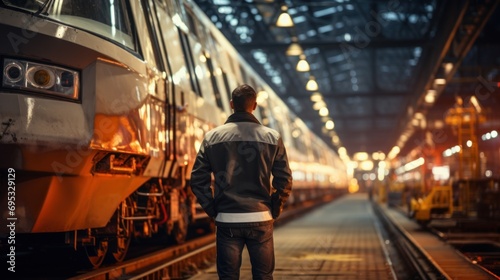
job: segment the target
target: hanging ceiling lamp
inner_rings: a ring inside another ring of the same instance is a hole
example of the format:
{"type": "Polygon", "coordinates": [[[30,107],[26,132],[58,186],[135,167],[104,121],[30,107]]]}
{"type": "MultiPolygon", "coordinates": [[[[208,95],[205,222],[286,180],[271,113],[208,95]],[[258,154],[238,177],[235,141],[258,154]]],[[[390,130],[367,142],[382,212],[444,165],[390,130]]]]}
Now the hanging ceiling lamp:
{"type": "Polygon", "coordinates": [[[298,62],[296,68],[297,71],[302,72],[306,72],[310,70],[310,68],[309,64],[306,59],[306,56],[303,54],[301,54],[298,62]]]}
{"type": "Polygon", "coordinates": [[[306,85],[306,90],[311,91],[317,91],[318,89],[318,85],[316,81],[315,80],[314,76],[310,76],[309,79],[309,80],[306,85]]]}
{"type": "Polygon", "coordinates": [[[314,92],[313,94],[312,92],[311,98],[310,96],[311,101],[315,102],[322,101],[323,99],[322,94],[319,92],[314,92]]]}
{"type": "Polygon", "coordinates": [[[286,54],[288,56],[298,56],[302,54],[303,54],[303,50],[301,46],[297,43],[297,37],[293,37],[292,40],[292,42],[287,49],[286,54]]]}
{"type": "Polygon", "coordinates": [[[277,20],[276,25],[279,27],[293,27],[294,25],[293,21],[291,17],[287,12],[288,8],[285,4],[281,8],[282,11],[277,20]]]}

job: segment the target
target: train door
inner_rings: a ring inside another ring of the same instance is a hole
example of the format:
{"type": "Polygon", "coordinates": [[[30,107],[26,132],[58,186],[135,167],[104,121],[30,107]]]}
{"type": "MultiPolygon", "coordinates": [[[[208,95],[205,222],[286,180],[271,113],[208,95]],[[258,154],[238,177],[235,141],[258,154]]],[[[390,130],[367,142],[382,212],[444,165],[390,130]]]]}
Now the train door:
{"type": "MultiPolygon", "coordinates": [[[[187,206],[188,218],[190,223],[197,222],[209,217],[205,215],[198,215],[198,205],[194,196],[189,189],[188,183],[196,154],[206,132],[215,126],[222,123],[220,116],[222,112],[222,104],[220,98],[216,97],[217,87],[212,76],[212,61],[209,52],[203,49],[203,45],[200,41],[197,21],[184,7],[182,1],[176,0],[167,1],[161,0],[155,0],[157,7],[156,13],[163,42],[166,46],[167,57],[171,69],[175,95],[175,153],[186,198],[185,203],[179,206],[187,206]]],[[[206,34],[201,37],[205,38],[206,34]]]]}
{"type": "Polygon", "coordinates": [[[155,0],[152,4],[154,9],[153,13],[154,17],[153,19],[157,26],[157,37],[158,42],[162,47],[162,57],[164,65],[168,66],[171,75],[167,78],[171,81],[169,91],[169,100],[172,106],[171,111],[171,124],[173,128],[170,137],[173,143],[172,152],[172,156],[176,161],[176,169],[183,164],[184,158],[188,152],[189,144],[186,135],[187,128],[190,124],[189,118],[190,112],[192,106],[189,92],[191,87],[189,79],[185,79],[189,74],[186,64],[184,51],[182,48],[182,43],[179,37],[179,29],[183,28],[181,19],[183,14],[182,5],[179,1],[174,1],[155,0]]]}

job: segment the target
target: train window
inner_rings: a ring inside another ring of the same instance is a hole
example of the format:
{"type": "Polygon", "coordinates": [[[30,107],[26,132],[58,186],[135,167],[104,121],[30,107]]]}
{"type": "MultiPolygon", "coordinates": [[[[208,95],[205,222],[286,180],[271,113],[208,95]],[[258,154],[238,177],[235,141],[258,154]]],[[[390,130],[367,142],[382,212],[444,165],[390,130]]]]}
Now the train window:
{"type": "Polygon", "coordinates": [[[207,64],[210,74],[210,79],[214,95],[215,95],[216,102],[218,107],[222,109],[223,109],[222,99],[221,96],[221,92],[219,89],[219,87],[216,79],[215,72],[213,66],[212,61],[210,57],[209,56],[206,60],[207,64]]]}
{"type": "Polygon", "coordinates": [[[258,89],[257,83],[256,83],[254,78],[251,77],[250,76],[248,81],[250,86],[252,86],[257,92],[257,94],[259,90],[258,89]]]}
{"type": "Polygon", "coordinates": [[[283,136],[283,129],[281,123],[279,121],[275,121],[274,123],[273,121],[274,125],[273,128],[279,132],[281,136],[282,134],[283,136]]]}
{"type": "Polygon", "coordinates": [[[208,32],[207,36],[206,37],[206,48],[210,50],[212,50],[211,51],[215,57],[214,59],[216,59],[219,63],[220,65],[221,60],[220,55],[219,53],[220,49],[216,43],[216,41],[212,33],[208,32]]]}
{"type": "Polygon", "coordinates": [[[184,7],[182,3],[182,0],[166,0],[168,5],[169,3],[170,5],[168,6],[173,6],[172,9],[172,13],[171,15],[173,19],[176,15],[177,16],[182,18],[180,19],[184,21],[186,17],[184,7]],[[172,2],[174,3],[171,3],[172,2]]]}
{"type": "Polygon", "coordinates": [[[215,78],[213,73],[210,68],[208,63],[212,63],[210,60],[210,56],[204,52],[201,48],[201,44],[197,42],[193,44],[197,46],[192,50],[193,54],[194,61],[195,67],[195,72],[198,84],[202,93],[203,98],[207,101],[212,104],[216,104],[216,94],[217,92],[214,86],[215,78]]]}
{"type": "Polygon", "coordinates": [[[271,98],[267,98],[262,104],[264,108],[267,120],[264,120],[264,118],[263,118],[263,122],[265,122],[265,125],[271,127],[269,128],[277,129],[276,120],[271,111],[271,110],[273,107],[273,105],[271,101],[271,98]]]}
{"type": "Polygon", "coordinates": [[[191,12],[187,12],[186,15],[187,15],[188,27],[192,35],[196,37],[196,38],[200,38],[199,37],[197,26],[200,25],[196,23],[194,17],[191,12]]]}
{"type": "Polygon", "coordinates": [[[170,17],[171,18],[173,18],[176,13],[176,9],[175,4],[168,0],[158,0],[156,1],[165,2],[166,10],[170,17]]]}
{"type": "Polygon", "coordinates": [[[249,83],[248,77],[246,71],[242,66],[240,63],[240,71],[243,83],[249,83]]]}
{"type": "Polygon", "coordinates": [[[274,126],[273,128],[278,131],[281,135],[284,135],[284,129],[283,125],[285,122],[283,113],[281,109],[282,109],[279,105],[279,104],[274,105],[276,106],[269,106],[270,110],[272,110],[272,114],[274,119],[274,126]]]}
{"type": "Polygon", "coordinates": [[[313,149],[312,150],[314,158],[319,164],[321,160],[321,154],[319,150],[318,149],[318,145],[313,145],[313,149]]]}
{"type": "Polygon", "coordinates": [[[269,126],[269,118],[267,108],[266,109],[265,104],[258,104],[257,108],[259,112],[260,118],[261,123],[266,126],[269,126]]]}
{"type": "MultiPolygon", "coordinates": [[[[184,54],[183,45],[181,36],[182,32],[178,32],[180,28],[177,28],[172,18],[169,13],[175,13],[176,6],[172,5],[172,1],[158,0],[155,1],[156,11],[156,16],[158,23],[158,30],[160,34],[158,34],[159,39],[158,40],[162,42],[164,47],[162,54],[166,57],[164,63],[167,68],[166,72],[175,73],[182,73],[178,75],[185,75],[187,72],[186,63],[187,59],[184,54]]],[[[176,85],[183,84],[185,82],[178,80],[172,81],[176,85]]],[[[175,102],[180,106],[186,105],[184,102],[179,103],[178,97],[175,102]]],[[[189,86],[187,80],[185,86],[189,86]]]]}
{"type": "Polygon", "coordinates": [[[151,44],[154,46],[153,51],[157,62],[158,60],[160,70],[165,71],[168,69],[167,64],[166,51],[164,43],[161,39],[163,32],[161,24],[162,22],[161,18],[165,13],[165,6],[157,1],[156,1],[152,7],[146,9],[154,9],[155,13],[149,13],[145,15],[146,20],[148,23],[148,27],[150,34],[151,44]]]}
{"type": "Polygon", "coordinates": [[[193,56],[188,36],[180,30],[179,31],[179,37],[181,38],[183,51],[187,69],[188,69],[190,84],[193,91],[196,92],[199,96],[203,96],[202,95],[200,87],[195,71],[195,65],[193,60],[193,56]]]}
{"type": "Polygon", "coordinates": [[[226,73],[222,70],[222,75],[224,83],[225,91],[228,97],[228,100],[231,100],[232,96],[231,98],[231,92],[229,83],[228,78],[226,73]]]}
{"type": "Polygon", "coordinates": [[[125,0],[110,1],[106,0],[84,0],[62,1],[50,1],[48,6],[44,4],[48,1],[4,1],[1,2],[8,6],[20,8],[32,12],[36,12],[32,15],[42,15],[53,20],[88,31],[112,40],[130,49],[135,50],[130,11],[125,0]]]}
{"type": "Polygon", "coordinates": [[[227,64],[229,64],[231,68],[231,72],[234,73],[236,73],[236,71],[234,67],[234,65],[233,58],[227,53],[226,52],[227,56],[227,60],[229,63],[227,64]]]}
{"type": "Polygon", "coordinates": [[[205,25],[202,24],[198,18],[190,9],[186,9],[186,11],[190,32],[192,34],[205,46],[206,46],[208,39],[207,30],[205,29],[205,25]]]}
{"type": "Polygon", "coordinates": [[[291,134],[294,147],[302,153],[305,154],[307,150],[306,147],[304,140],[305,142],[305,136],[303,132],[300,128],[295,122],[291,122],[292,124],[292,130],[291,134]]]}

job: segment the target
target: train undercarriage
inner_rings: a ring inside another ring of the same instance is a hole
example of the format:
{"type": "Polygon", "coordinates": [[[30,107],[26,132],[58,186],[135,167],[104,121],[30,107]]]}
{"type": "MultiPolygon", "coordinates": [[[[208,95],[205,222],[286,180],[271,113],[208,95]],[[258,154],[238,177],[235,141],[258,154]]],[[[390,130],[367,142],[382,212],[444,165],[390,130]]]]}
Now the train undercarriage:
{"type": "Polygon", "coordinates": [[[95,268],[100,266],[104,261],[113,262],[122,262],[125,258],[132,239],[136,240],[154,238],[170,243],[181,244],[185,242],[191,224],[195,222],[194,217],[195,201],[182,185],[167,184],[166,179],[152,179],[141,187],[120,203],[106,227],[75,231],[72,237],[67,239],[67,243],[71,244],[79,254],[86,258],[90,266],[95,268]]]}

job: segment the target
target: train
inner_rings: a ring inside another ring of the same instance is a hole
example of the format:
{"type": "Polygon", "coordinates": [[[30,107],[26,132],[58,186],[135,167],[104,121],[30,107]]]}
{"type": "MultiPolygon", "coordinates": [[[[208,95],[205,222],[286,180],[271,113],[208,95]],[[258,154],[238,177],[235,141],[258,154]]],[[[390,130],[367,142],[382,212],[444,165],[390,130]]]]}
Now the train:
{"type": "Polygon", "coordinates": [[[132,239],[159,237],[178,243],[184,242],[192,226],[198,224],[210,226],[211,220],[202,212],[189,186],[190,174],[197,151],[206,132],[223,123],[231,113],[229,103],[231,90],[244,82],[258,90],[258,107],[254,114],[263,124],[277,130],[282,134],[293,174],[294,186],[287,208],[305,201],[344,194],[349,186],[346,165],[337,152],[311,131],[307,126],[251,67],[193,1],[172,0],[114,1],[91,0],[51,1],[0,1],[0,57],[2,68],[2,82],[0,90],[0,165],[2,185],[0,193],[2,219],[9,225],[0,229],[1,245],[15,256],[17,238],[49,234],[58,242],[83,254],[90,267],[99,267],[104,261],[119,262],[124,260],[132,239]]]}

